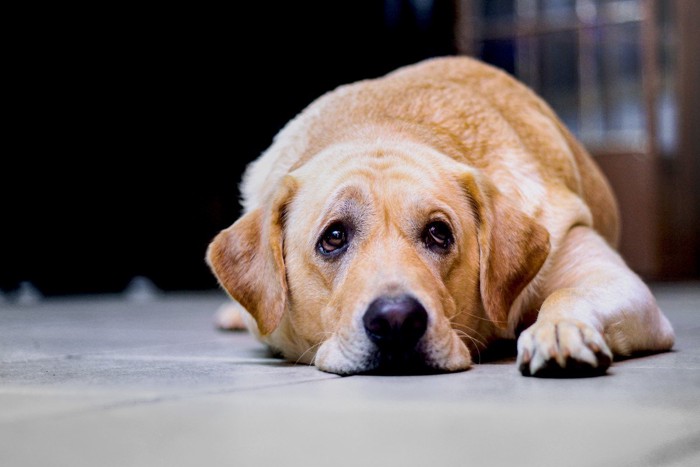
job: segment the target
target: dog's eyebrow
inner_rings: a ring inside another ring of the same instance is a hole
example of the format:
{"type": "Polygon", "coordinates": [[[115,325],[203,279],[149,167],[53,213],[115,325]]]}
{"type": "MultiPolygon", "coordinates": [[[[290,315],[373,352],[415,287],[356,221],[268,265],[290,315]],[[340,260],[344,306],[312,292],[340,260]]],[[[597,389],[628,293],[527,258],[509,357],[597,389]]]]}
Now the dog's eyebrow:
{"type": "Polygon", "coordinates": [[[335,191],[328,199],[318,218],[318,223],[322,230],[327,223],[343,218],[358,218],[363,217],[369,206],[367,194],[361,188],[354,185],[344,185],[335,191]]]}
{"type": "Polygon", "coordinates": [[[345,210],[350,209],[352,205],[367,205],[368,198],[365,193],[360,187],[353,185],[346,185],[341,187],[332,194],[325,206],[324,213],[327,213],[339,210],[345,210]]]}

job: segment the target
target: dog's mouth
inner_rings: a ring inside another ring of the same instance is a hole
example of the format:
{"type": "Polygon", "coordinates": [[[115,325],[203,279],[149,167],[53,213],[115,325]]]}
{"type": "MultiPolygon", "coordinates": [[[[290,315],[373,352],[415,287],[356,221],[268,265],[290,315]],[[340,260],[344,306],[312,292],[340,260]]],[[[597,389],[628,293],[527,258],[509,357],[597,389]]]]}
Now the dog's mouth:
{"type": "Polygon", "coordinates": [[[470,354],[464,343],[455,336],[450,335],[450,339],[440,340],[441,345],[436,345],[434,339],[424,338],[414,345],[381,345],[356,339],[342,339],[335,337],[328,340],[321,345],[315,356],[315,364],[320,370],[341,375],[383,375],[387,376],[410,375],[426,375],[464,371],[471,366],[470,354]]]}
{"type": "Polygon", "coordinates": [[[370,375],[423,375],[461,371],[469,368],[471,364],[471,357],[468,349],[451,328],[431,317],[419,300],[410,295],[397,295],[393,296],[383,296],[373,301],[362,316],[360,329],[349,327],[340,329],[351,332],[336,333],[318,347],[314,360],[316,365],[320,370],[343,375],[363,374],[370,375]]]}
{"type": "Polygon", "coordinates": [[[373,375],[398,376],[401,375],[426,375],[442,373],[447,371],[429,364],[424,354],[420,350],[414,349],[402,350],[404,349],[380,350],[375,353],[368,366],[369,370],[362,372],[362,374],[373,375]]]}

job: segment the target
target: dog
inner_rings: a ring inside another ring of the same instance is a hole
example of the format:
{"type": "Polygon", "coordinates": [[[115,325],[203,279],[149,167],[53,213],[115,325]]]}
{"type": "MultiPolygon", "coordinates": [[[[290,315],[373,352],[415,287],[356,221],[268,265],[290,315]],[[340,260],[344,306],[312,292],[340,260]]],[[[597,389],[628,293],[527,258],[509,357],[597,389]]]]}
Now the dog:
{"type": "Polygon", "coordinates": [[[280,131],[267,151],[249,166],[241,184],[243,217],[217,235],[207,250],[207,262],[242,314],[247,326],[260,340],[291,361],[314,365],[321,370],[342,375],[373,373],[453,372],[469,369],[475,357],[499,340],[517,341],[517,365],[524,376],[604,375],[614,356],[669,350],[674,342],[674,331],[644,282],[631,271],[616,251],[619,233],[618,210],[611,188],[589,154],[538,96],[504,72],[469,57],[443,57],[401,68],[383,77],[339,87],[316,100],[280,131]]]}

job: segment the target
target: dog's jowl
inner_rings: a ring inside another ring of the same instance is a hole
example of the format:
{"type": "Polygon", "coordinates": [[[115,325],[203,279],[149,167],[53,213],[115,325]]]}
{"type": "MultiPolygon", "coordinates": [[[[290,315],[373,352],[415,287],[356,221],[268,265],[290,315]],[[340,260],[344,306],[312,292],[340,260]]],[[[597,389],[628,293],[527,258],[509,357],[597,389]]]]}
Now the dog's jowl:
{"type": "Polygon", "coordinates": [[[466,370],[496,340],[517,339],[517,364],[524,375],[557,376],[605,373],[614,356],[671,349],[674,333],[645,284],[629,269],[615,250],[618,239],[618,212],[610,187],[586,151],[540,98],[505,73],[469,58],[440,58],[403,68],[382,78],[340,87],[315,101],[279,133],[271,147],[249,167],[242,183],[244,215],[212,241],[206,257],[218,280],[235,301],[232,306],[258,338],[291,360],[315,365],[322,370],[339,374],[436,372],[466,370]]]}

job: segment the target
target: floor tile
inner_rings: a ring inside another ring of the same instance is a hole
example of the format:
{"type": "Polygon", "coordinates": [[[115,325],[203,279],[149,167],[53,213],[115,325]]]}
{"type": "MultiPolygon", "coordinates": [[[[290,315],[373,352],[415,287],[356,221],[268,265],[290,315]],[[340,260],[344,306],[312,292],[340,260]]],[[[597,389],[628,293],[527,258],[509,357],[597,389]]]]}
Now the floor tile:
{"type": "Polygon", "coordinates": [[[21,306],[6,301],[0,304],[0,465],[128,466],[221,465],[251,466],[280,465],[555,465],[700,465],[700,284],[664,285],[653,287],[659,303],[674,324],[678,339],[673,352],[614,362],[607,377],[563,380],[523,378],[510,359],[484,364],[462,373],[425,376],[363,376],[341,377],[274,358],[247,333],[224,333],[213,328],[212,315],[225,298],[222,294],[167,294],[153,300],[129,301],[114,296],[42,301],[21,306]]]}

